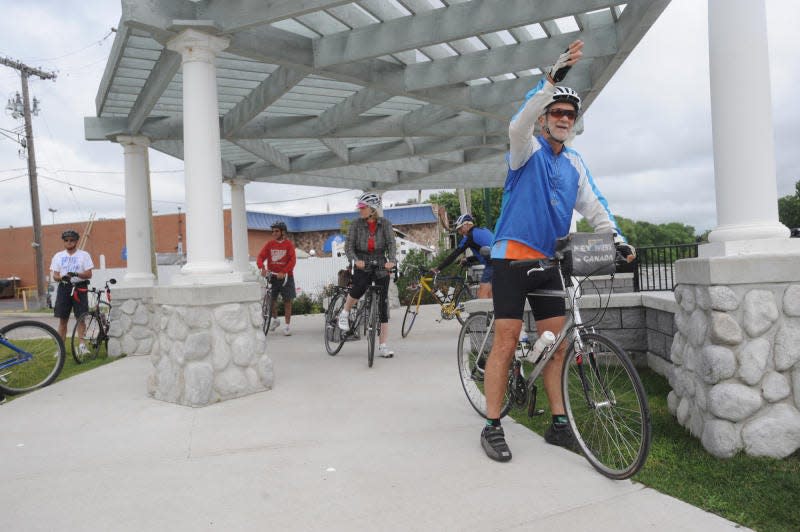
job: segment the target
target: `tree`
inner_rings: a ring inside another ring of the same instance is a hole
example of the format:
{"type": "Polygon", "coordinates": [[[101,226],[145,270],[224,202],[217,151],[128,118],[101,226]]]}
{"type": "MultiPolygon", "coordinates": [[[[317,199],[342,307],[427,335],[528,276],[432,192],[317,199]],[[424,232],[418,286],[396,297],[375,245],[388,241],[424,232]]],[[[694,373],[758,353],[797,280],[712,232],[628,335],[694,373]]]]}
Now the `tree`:
{"type": "MultiPolygon", "coordinates": [[[[646,246],[656,246],[686,244],[696,243],[696,239],[694,227],[674,222],[663,224],[654,224],[647,222],[630,220],[620,216],[615,216],[618,226],[629,243],[637,247],[646,246]]],[[[578,231],[585,232],[591,232],[592,228],[585,219],[581,219],[577,225],[578,231]]]]}
{"type": "Polygon", "coordinates": [[[795,185],[795,195],[791,196],[785,196],[778,199],[779,221],[790,229],[800,227],[800,180],[795,185]]]}
{"type": "MultiPolygon", "coordinates": [[[[500,207],[502,199],[502,189],[498,188],[489,188],[487,193],[489,206],[488,217],[485,211],[484,189],[470,189],[470,198],[473,212],[470,213],[475,219],[476,226],[493,229],[499,215],[500,207]]],[[[460,204],[456,193],[447,191],[431,195],[428,201],[445,207],[450,223],[453,223],[460,215],[460,204]]]]}

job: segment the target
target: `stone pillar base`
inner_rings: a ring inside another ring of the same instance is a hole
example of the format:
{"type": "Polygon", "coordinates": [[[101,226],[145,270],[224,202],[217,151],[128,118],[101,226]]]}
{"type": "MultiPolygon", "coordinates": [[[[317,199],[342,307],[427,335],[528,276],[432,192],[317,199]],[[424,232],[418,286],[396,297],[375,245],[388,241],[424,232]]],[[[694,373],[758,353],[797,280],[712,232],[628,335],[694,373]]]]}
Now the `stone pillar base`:
{"type": "Polygon", "coordinates": [[[151,355],[153,370],[147,382],[148,394],[157,399],[194,407],[203,406],[272,388],[274,377],[272,361],[266,354],[266,340],[261,329],[260,285],[256,283],[242,283],[233,285],[205,286],[175,286],[116,289],[108,350],[109,356],[136,355],[151,355]]]}
{"type": "Polygon", "coordinates": [[[675,315],[676,332],[669,357],[675,366],[668,378],[673,389],[668,396],[669,408],[680,424],[688,428],[710,453],[719,457],[730,457],[741,451],[753,456],[787,457],[800,447],[800,303],[800,254],[744,255],[726,257],[689,259],[677,261],[675,298],[679,308],[675,315]]]}
{"type": "Polygon", "coordinates": [[[158,348],[152,356],[154,370],[148,381],[148,392],[154,398],[194,407],[202,406],[272,388],[274,377],[272,361],[266,354],[266,339],[261,329],[260,288],[257,283],[243,283],[236,285],[176,287],[163,287],[155,289],[154,302],[159,311],[158,348]]]}

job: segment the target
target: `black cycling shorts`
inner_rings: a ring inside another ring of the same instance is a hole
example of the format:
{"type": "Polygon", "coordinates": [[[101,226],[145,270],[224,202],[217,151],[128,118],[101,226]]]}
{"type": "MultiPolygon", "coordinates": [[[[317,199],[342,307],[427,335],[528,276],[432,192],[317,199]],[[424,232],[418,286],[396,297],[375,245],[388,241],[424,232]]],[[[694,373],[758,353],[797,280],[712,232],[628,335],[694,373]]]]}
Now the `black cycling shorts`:
{"type": "MultiPolygon", "coordinates": [[[[358,300],[363,296],[371,282],[374,273],[356,269],[353,274],[352,281],[352,285],[349,292],[350,296],[358,300]]],[[[387,297],[390,280],[390,276],[388,274],[382,277],[377,277],[375,281],[377,286],[381,287],[379,302],[379,319],[380,323],[388,323],[389,319],[388,297],[387,297]]]]}
{"type": "Polygon", "coordinates": [[[527,275],[528,268],[510,266],[511,260],[501,259],[492,259],[494,274],[492,280],[493,304],[496,319],[512,319],[523,320],[525,300],[527,296],[536,321],[565,315],[565,302],[563,297],[554,297],[544,296],[528,297],[527,293],[535,289],[563,290],[557,268],[550,268],[527,275]]]}
{"type": "Polygon", "coordinates": [[[73,285],[66,283],[58,283],[56,299],[54,306],[54,317],[62,319],[68,319],[73,311],[76,318],[88,310],[88,293],[87,291],[88,283],[82,283],[75,286],[75,290],[78,300],[76,301],[73,294],[73,285]]]}
{"type": "Polygon", "coordinates": [[[296,290],[293,275],[289,275],[286,279],[279,279],[273,275],[270,282],[271,290],[271,295],[274,302],[280,294],[284,301],[290,301],[296,298],[296,290]]]}

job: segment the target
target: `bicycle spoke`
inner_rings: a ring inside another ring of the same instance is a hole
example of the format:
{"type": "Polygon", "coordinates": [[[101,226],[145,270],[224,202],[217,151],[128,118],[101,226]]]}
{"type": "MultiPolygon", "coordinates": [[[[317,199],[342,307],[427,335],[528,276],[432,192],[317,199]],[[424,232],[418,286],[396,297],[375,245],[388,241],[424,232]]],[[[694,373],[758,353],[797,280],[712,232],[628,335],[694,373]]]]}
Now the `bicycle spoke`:
{"type": "Polygon", "coordinates": [[[646,459],[650,441],[650,424],[649,411],[643,388],[632,364],[624,352],[609,340],[595,334],[584,334],[584,350],[578,354],[574,343],[565,359],[563,381],[564,398],[572,426],[584,454],[593,466],[606,476],[617,479],[628,478],[640,469],[646,459]]]}

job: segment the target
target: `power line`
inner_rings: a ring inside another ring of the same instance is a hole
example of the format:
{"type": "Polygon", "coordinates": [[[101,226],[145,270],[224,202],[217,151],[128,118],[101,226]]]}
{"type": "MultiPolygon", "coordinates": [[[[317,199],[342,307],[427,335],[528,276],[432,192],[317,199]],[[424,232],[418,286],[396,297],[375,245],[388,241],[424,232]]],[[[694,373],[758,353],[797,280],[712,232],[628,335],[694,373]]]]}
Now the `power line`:
{"type": "Polygon", "coordinates": [[[262,205],[280,203],[285,203],[319,198],[354,191],[359,189],[348,189],[333,193],[327,193],[313,196],[309,196],[300,198],[296,198],[287,200],[281,200],[258,202],[246,202],[247,205],[262,205]]]}
{"type": "Polygon", "coordinates": [[[49,58],[42,58],[30,59],[29,62],[46,62],[55,61],[81,52],[95,45],[100,45],[106,40],[114,33],[114,29],[111,29],[105,36],[98,40],[94,41],[87,45],[79,49],[72,52],[67,53],[60,56],[49,58]]]}
{"type": "MultiPolygon", "coordinates": [[[[58,173],[70,173],[93,174],[109,174],[124,175],[124,171],[106,171],[84,170],[70,170],[50,168],[45,166],[37,166],[38,170],[52,171],[58,173]]],[[[150,170],[150,174],[159,173],[181,173],[185,170],[150,170]]],[[[0,173],[5,172],[11,172],[15,171],[26,170],[26,168],[13,168],[9,169],[0,169],[0,173]]]]}

